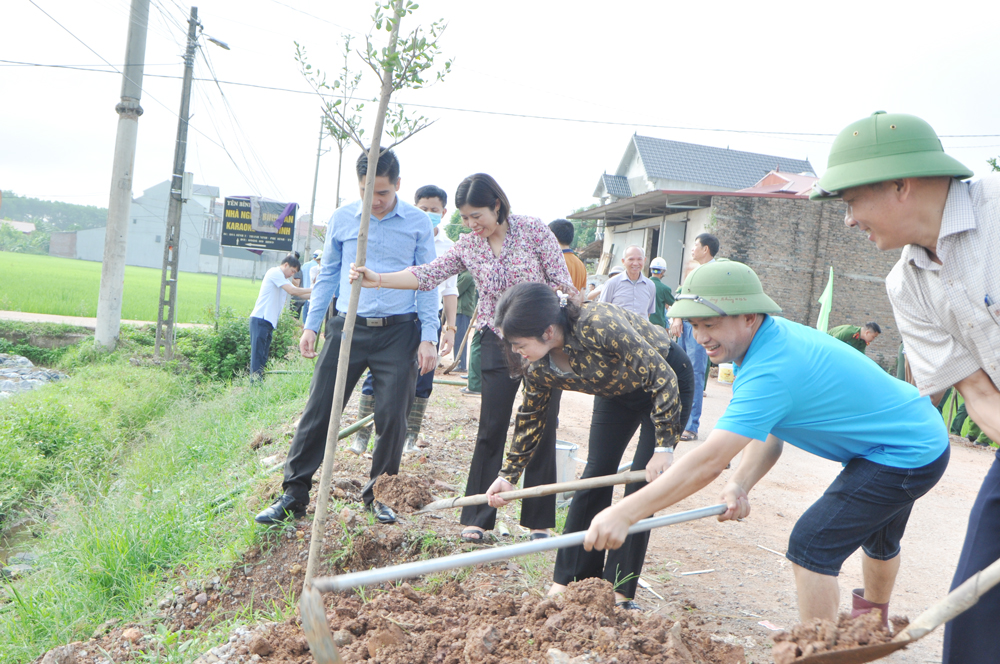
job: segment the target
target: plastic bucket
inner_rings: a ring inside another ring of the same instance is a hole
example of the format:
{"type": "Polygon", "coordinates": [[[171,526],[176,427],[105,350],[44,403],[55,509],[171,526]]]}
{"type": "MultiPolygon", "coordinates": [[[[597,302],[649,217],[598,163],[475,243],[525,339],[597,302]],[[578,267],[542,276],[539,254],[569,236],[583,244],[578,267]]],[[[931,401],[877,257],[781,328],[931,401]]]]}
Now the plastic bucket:
{"type": "Polygon", "coordinates": [[[730,384],[734,383],[734,378],[733,365],[730,363],[724,363],[719,365],[718,380],[719,383],[730,384]]]}
{"type": "MultiPolygon", "coordinates": [[[[579,460],[574,456],[579,447],[577,444],[570,443],[566,441],[556,440],[556,459],[557,469],[556,482],[559,483],[571,481],[576,479],[576,464],[579,460]]],[[[574,492],[564,492],[557,495],[557,501],[562,501],[569,500],[572,496],[574,492]]]]}

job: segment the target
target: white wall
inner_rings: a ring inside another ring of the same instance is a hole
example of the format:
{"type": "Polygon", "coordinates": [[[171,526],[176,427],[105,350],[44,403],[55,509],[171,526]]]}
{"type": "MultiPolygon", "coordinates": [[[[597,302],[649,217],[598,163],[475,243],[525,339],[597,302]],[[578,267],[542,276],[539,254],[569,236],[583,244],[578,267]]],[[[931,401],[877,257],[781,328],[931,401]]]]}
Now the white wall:
{"type": "Polygon", "coordinates": [[[712,231],[706,231],[706,226],[710,223],[711,219],[712,208],[705,208],[697,210],[690,211],[685,240],[685,260],[690,260],[690,251],[693,245],[695,238],[702,233],[712,231]]]}

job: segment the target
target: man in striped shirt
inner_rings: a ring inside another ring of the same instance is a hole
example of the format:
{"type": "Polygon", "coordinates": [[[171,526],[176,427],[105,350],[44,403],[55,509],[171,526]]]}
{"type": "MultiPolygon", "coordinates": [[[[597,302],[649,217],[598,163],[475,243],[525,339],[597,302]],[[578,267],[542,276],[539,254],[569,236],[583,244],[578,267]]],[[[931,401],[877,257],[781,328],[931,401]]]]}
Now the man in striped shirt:
{"type": "MultiPolygon", "coordinates": [[[[995,441],[1000,437],[1000,269],[1000,175],[993,174],[971,184],[964,182],[974,173],[944,152],[936,133],[927,123],[915,116],[878,112],[843,129],[832,146],[827,173],[816,183],[811,199],[842,198],[847,205],[845,224],[862,229],[881,251],[902,248],[902,256],[885,280],[914,380],[921,394],[937,399],[953,385],[965,399],[970,416],[995,441]]],[[[953,589],[1000,557],[1000,460],[994,459],[971,511],[965,543],[953,581],[953,589]]],[[[1000,587],[995,587],[945,628],[943,664],[970,664],[994,662],[1000,649],[1000,630],[983,629],[1000,615],[1000,587]]]]}

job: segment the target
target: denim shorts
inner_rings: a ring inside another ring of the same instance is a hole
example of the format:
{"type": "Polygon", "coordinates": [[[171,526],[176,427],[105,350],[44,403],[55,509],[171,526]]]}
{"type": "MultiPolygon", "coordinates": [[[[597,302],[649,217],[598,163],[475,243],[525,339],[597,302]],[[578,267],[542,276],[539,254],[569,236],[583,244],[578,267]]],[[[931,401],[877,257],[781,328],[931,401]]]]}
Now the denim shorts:
{"type": "Polygon", "coordinates": [[[790,536],[786,557],[795,564],[819,574],[837,576],[844,561],[860,546],[869,557],[878,560],[890,560],[899,554],[900,544],[914,501],[929,491],[940,479],[948,464],[951,450],[948,446],[938,459],[922,467],[909,469],[891,467],[859,458],[850,461],[818,501],[811,506],[797,522],[790,536]]]}

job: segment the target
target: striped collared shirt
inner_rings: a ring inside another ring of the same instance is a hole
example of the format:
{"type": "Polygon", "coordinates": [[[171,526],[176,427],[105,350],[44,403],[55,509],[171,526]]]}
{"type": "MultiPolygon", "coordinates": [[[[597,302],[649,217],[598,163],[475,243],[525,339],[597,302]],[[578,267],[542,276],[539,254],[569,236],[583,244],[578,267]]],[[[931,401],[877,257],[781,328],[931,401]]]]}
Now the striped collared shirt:
{"type": "Polygon", "coordinates": [[[941,264],[933,262],[926,249],[912,244],[905,247],[899,260],[887,277],[887,290],[914,377],[921,394],[926,395],[944,390],[981,369],[1000,387],[1000,175],[992,175],[972,184],[952,180],[947,198],[935,252],[941,264]]]}

